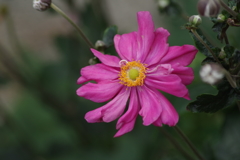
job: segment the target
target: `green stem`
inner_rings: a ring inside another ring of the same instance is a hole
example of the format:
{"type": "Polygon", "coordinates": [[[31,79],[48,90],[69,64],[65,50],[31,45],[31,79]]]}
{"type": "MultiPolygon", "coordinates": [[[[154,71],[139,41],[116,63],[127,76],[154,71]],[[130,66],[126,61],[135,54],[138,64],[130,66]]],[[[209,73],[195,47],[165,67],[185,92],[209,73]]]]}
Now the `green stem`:
{"type": "Polygon", "coordinates": [[[188,145],[199,159],[200,160],[205,160],[195,147],[192,143],[187,137],[181,130],[177,125],[174,127],[173,127],[176,131],[181,137],[188,145]]]}
{"type": "Polygon", "coordinates": [[[209,50],[215,60],[220,64],[222,64],[220,62],[213,51],[212,50],[203,40],[196,31],[195,29],[191,29],[191,31],[200,42],[209,50]]]}
{"type": "Polygon", "coordinates": [[[189,156],[188,151],[187,153],[174,138],[162,127],[160,127],[160,132],[161,130],[162,134],[166,135],[164,136],[167,137],[170,142],[183,154],[183,156],[189,160],[193,160],[194,159],[190,154],[189,156]]]}
{"type": "Polygon", "coordinates": [[[94,48],[94,46],[90,41],[84,34],[78,26],[65,14],[62,10],[52,3],[50,4],[52,5],[50,5],[52,9],[53,9],[65,18],[74,28],[78,31],[82,38],[83,38],[90,48],[94,48]]]}
{"type": "Polygon", "coordinates": [[[235,17],[239,14],[235,12],[230,8],[221,0],[219,0],[220,3],[223,8],[230,14],[234,17],[235,17]]]}

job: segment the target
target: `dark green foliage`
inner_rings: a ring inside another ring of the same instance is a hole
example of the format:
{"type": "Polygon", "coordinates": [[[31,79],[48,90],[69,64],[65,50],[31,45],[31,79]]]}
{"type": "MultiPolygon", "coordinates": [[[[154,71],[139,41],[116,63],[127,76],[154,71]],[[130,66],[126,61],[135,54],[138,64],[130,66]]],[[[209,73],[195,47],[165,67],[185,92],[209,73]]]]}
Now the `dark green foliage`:
{"type": "Polygon", "coordinates": [[[104,44],[105,42],[106,47],[111,47],[109,46],[113,45],[113,39],[115,35],[116,35],[118,31],[117,26],[111,26],[107,28],[104,32],[103,39],[104,44]]]}

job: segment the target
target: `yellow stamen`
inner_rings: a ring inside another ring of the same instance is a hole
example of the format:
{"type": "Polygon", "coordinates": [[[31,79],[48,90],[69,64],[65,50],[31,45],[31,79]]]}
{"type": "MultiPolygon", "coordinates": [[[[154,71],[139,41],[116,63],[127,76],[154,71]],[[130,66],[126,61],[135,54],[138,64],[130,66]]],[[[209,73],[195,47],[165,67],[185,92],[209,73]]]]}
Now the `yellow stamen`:
{"type": "Polygon", "coordinates": [[[124,85],[129,87],[138,86],[142,86],[144,82],[146,70],[147,69],[145,64],[140,63],[140,61],[133,61],[131,62],[127,62],[123,65],[121,66],[121,70],[119,75],[120,83],[124,85]]]}

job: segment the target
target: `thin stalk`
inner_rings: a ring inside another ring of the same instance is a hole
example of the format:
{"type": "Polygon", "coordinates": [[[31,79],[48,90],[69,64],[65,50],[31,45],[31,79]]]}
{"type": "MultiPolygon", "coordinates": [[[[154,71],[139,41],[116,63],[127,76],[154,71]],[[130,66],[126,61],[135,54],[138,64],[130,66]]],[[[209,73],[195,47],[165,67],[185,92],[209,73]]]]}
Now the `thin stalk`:
{"type": "Polygon", "coordinates": [[[234,17],[235,17],[239,14],[235,12],[230,8],[221,0],[219,0],[220,3],[223,8],[230,14],[234,17]]]}
{"type": "Polygon", "coordinates": [[[189,160],[194,160],[194,158],[190,155],[189,154],[189,153],[185,151],[182,147],[169,133],[162,127],[160,127],[160,129],[161,133],[165,135],[165,136],[176,148],[177,149],[181,152],[183,156],[189,160]]]}
{"type": "Polygon", "coordinates": [[[202,156],[198,151],[196,148],[188,138],[181,130],[177,125],[174,127],[173,127],[176,131],[181,137],[188,145],[195,154],[199,159],[200,160],[205,160],[202,156]]]}
{"type": "Polygon", "coordinates": [[[196,31],[195,29],[191,29],[191,31],[202,44],[209,50],[215,60],[220,64],[222,64],[220,62],[213,51],[212,50],[203,40],[196,31]]]}
{"type": "Polygon", "coordinates": [[[56,4],[51,3],[50,7],[60,14],[61,15],[75,28],[79,33],[84,40],[88,45],[90,48],[94,48],[94,46],[90,41],[85,35],[82,31],[69,17],[59,8],[55,5],[56,4]]]}

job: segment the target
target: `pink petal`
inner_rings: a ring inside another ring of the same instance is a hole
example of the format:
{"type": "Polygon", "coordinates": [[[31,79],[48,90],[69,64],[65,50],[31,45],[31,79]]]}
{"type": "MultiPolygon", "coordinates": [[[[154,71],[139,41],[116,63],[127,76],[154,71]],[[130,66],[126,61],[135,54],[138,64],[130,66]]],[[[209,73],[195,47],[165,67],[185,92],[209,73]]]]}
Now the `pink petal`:
{"type": "Polygon", "coordinates": [[[162,109],[160,105],[161,104],[160,102],[161,100],[159,98],[152,90],[145,86],[141,87],[139,87],[138,90],[139,98],[141,106],[141,109],[139,113],[143,118],[143,125],[149,125],[156,121],[159,117],[162,111],[162,109]]]}
{"type": "Polygon", "coordinates": [[[120,116],[124,111],[127,101],[129,97],[130,91],[132,89],[126,89],[126,87],[123,87],[120,92],[115,98],[105,105],[101,107],[89,112],[85,115],[85,119],[90,123],[100,122],[104,121],[105,122],[110,122],[114,120],[120,116]]]}
{"type": "Polygon", "coordinates": [[[114,37],[114,41],[116,50],[121,58],[122,59],[129,61],[136,60],[136,55],[138,52],[138,47],[136,35],[136,32],[132,32],[130,33],[121,35],[117,35],[114,37]]]}
{"type": "Polygon", "coordinates": [[[81,71],[81,75],[85,78],[80,78],[78,81],[78,83],[79,85],[81,81],[83,83],[90,80],[93,80],[97,82],[105,80],[115,80],[119,78],[118,73],[119,75],[119,71],[112,67],[107,66],[103,64],[94,64],[96,65],[92,65],[82,68],[81,71]]]}
{"type": "Polygon", "coordinates": [[[172,74],[176,74],[177,75],[181,78],[182,82],[184,85],[188,85],[191,84],[194,79],[194,74],[193,69],[189,67],[185,67],[177,65],[171,67],[175,68],[174,69],[172,72],[172,74]]]}
{"type": "Polygon", "coordinates": [[[123,86],[123,85],[116,81],[107,81],[109,82],[94,84],[96,83],[88,83],[80,87],[77,91],[77,95],[98,103],[107,101],[114,97],[120,90],[123,86]]]}
{"type": "Polygon", "coordinates": [[[154,38],[154,23],[151,16],[150,12],[146,11],[142,11],[137,13],[138,25],[139,26],[138,30],[137,41],[139,44],[139,49],[140,53],[138,54],[137,55],[136,60],[141,60],[139,61],[144,62],[145,58],[147,57],[152,45],[154,38]]]}
{"type": "Polygon", "coordinates": [[[161,59],[167,52],[169,47],[169,46],[168,42],[167,44],[168,38],[170,34],[167,30],[162,28],[158,28],[155,32],[155,38],[153,43],[151,47],[151,49],[144,63],[148,64],[149,66],[158,63],[161,59]]]}
{"type": "Polygon", "coordinates": [[[127,111],[124,115],[120,117],[117,123],[117,124],[116,128],[120,130],[115,134],[114,138],[115,137],[118,137],[126,133],[131,131],[133,129],[138,113],[140,108],[139,103],[138,96],[136,90],[136,88],[131,88],[131,92],[129,106],[127,111]]]}
{"type": "Polygon", "coordinates": [[[157,119],[154,123],[154,125],[161,126],[161,124],[166,124],[170,126],[175,126],[177,123],[179,119],[178,113],[177,113],[175,109],[172,105],[159,91],[155,90],[153,90],[157,96],[160,100],[160,105],[162,109],[162,112],[159,118],[160,119],[157,119]]]}
{"type": "Polygon", "coordinates": [[[182,46],[175,46],[169,47],[168,53],[162,58],[161,63],[166,64],[179,64],[183,66],[187,66],[188,65],[192,62],[195,57],[195,56],[198,51],[194,46],[190,45],[184,45],[182,46]]]}
{"type": "Polygon", "coordinates": [[[157,77],[155,73],[154,75],[148,74],[145,80],[145,84],[149,86],[160,90],[178,97],[182,97],[188,99],[190,98],[188,97],[184,97],[188,94],[188,90],[186,87],[182,82],[180,78],[176,75],[172,74],[168,75],[163,75],[159,74],[157,77]]]}
{"type": "Polygon", "coordinates": [[[91,50],[96,57],[99,58],[100,61],[104,64],[108,66],[114,67],[118,67],[119,69],[119,63],[120,59],[118,57],[110,55],[104,54],[94,49],[91,49],[91,50]]]}

